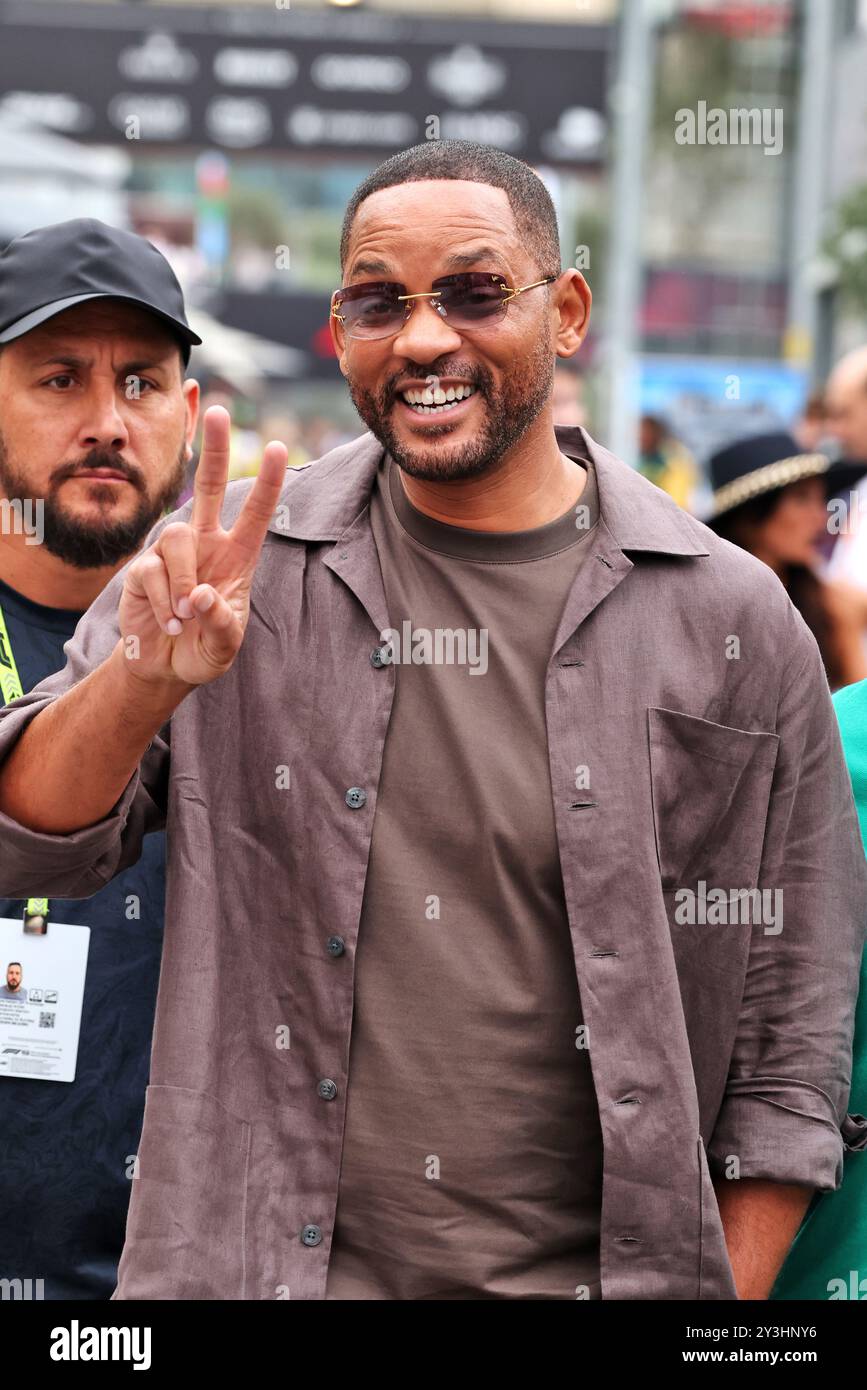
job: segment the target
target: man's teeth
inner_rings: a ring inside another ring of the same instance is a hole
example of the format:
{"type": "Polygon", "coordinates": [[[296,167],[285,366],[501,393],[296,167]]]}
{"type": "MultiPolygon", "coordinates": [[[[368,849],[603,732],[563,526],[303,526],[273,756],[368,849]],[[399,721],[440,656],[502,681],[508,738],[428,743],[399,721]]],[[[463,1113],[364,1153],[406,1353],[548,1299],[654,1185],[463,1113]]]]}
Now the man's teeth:
{"type": "Polygon", "coordinates": [[[437,413],[452,408],[454,404],[472,395],[477,388],[469,384],[444,389],[440,387],[433,388],[427,387],[422,390],[410,389],[402,392],[403,400],[421,413],[437,413]]]}

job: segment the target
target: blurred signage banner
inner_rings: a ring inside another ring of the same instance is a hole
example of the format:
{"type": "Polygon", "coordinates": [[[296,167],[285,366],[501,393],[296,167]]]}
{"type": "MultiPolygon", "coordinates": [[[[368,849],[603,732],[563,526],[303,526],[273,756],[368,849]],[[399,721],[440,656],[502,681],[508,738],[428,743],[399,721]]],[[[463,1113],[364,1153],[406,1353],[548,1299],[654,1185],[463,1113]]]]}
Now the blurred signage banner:
{"type": "Polygon", "coordinates": [[[604,26],[503,23],[446,16],[427,18],[333,9],[310,11],[254,6],[243,8],[125,4],[56,3],[52,0],[0,0],[0,101],[12,110],[82,141],[105,144],[138,141],[151,147],[214,146],[229,150],[384,154],[428,138],[465,138],[493,144],[534,162],[594,165],[602,162],[606,135],[606,97],[614,31],[604,26]]]}
{"type": "Polygon", "coordinates": [[[639,361],[639,406],[641,413],[662,417],[676,436],[702,461],[735,438],[782,428],[789,430],[803,408],[808,389],[807,371],[772,359],[715,358],[645,354],[639,361]]]}

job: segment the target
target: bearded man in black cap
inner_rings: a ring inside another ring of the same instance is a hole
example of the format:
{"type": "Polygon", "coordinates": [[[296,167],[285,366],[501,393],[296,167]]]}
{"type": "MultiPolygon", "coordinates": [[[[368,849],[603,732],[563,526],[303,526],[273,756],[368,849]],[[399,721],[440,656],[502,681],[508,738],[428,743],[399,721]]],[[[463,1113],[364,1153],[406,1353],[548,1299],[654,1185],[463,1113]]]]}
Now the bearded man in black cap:
{"type": "MultiPolygon", "coordinates": [[[[65,665],[64,646],[82,614],[143,541],[154,522],[175,505],[184,484],[198,412],[198,384],[185,378],[191,345],[201,342],[186,322],[182,292],[162,253],[142,238],[85,218],[35,230],[14,240],[0,255],[0,688],[5,703],[65,665]]],[[[0,1278],[43,1278],[46,1298],[108,1299],[114,1289],[142,1120],[162,939],[165,887],[164,835],[147,835],[140,861],[88,900],[51,900],[46,945],[65,923],[91,927],[75,1079],[70,1082],[4,1074],[0,1080],[0,1206],[4,1213],[0,1278]]],[[[0,898],[0,917],[21,920],[28,904],[0,898]]]]}

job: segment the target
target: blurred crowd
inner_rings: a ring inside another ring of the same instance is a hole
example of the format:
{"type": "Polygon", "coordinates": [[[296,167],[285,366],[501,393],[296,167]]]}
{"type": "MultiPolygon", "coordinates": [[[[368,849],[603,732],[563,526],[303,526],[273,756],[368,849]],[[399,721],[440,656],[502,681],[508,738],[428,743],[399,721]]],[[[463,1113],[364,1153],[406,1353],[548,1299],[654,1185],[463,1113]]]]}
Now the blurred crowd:
{"type": "MultiPolygon", "coordinates": [[[[210,406],[221,405],[229,411],[232,421],[230,476],[234,479],[257,475],[265,444],[271,440],[278,440],[286,445],[289,456],[289,467],[296,467],[312,459],[318,458],[361,432],[361,425],[354,431],[345,429],[324,415],[316,414],[300,417],[290,409],[273,410],[261,407],[250,399],[233,393],[228,389],[210,387],[202,396],[202,415],[210,406]]],[[[181,502],[192,496],[192,470],[181,502]]]]}
{"type": "Polygon", "coordinates": [[[663,417],[648,414],[641,417],[636,465],[640,472],[729,541],[753,554],[777,574],[817,641],[832,690],[867,678],[867,415],[867,346],[849,352],[836,364],[822,390],[813,393],[789,428],[737,436],[699,464],[663,417]]]}

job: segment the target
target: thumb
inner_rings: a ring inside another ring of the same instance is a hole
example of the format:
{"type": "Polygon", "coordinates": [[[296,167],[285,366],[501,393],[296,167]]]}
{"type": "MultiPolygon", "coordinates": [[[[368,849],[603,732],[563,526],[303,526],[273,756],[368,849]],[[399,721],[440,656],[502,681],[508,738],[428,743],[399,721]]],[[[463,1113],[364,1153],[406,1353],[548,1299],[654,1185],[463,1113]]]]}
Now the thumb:
{"type": "Polygon", "coordinates": [[[239,649],[242,633],[237,616],[224,597],[209,584],[199,584],[191,591],[190,598],[194,613],[199,623],[200,635],[199,644],[204,657],[211,665],[222,668],[230,664],[239,649]]]}

